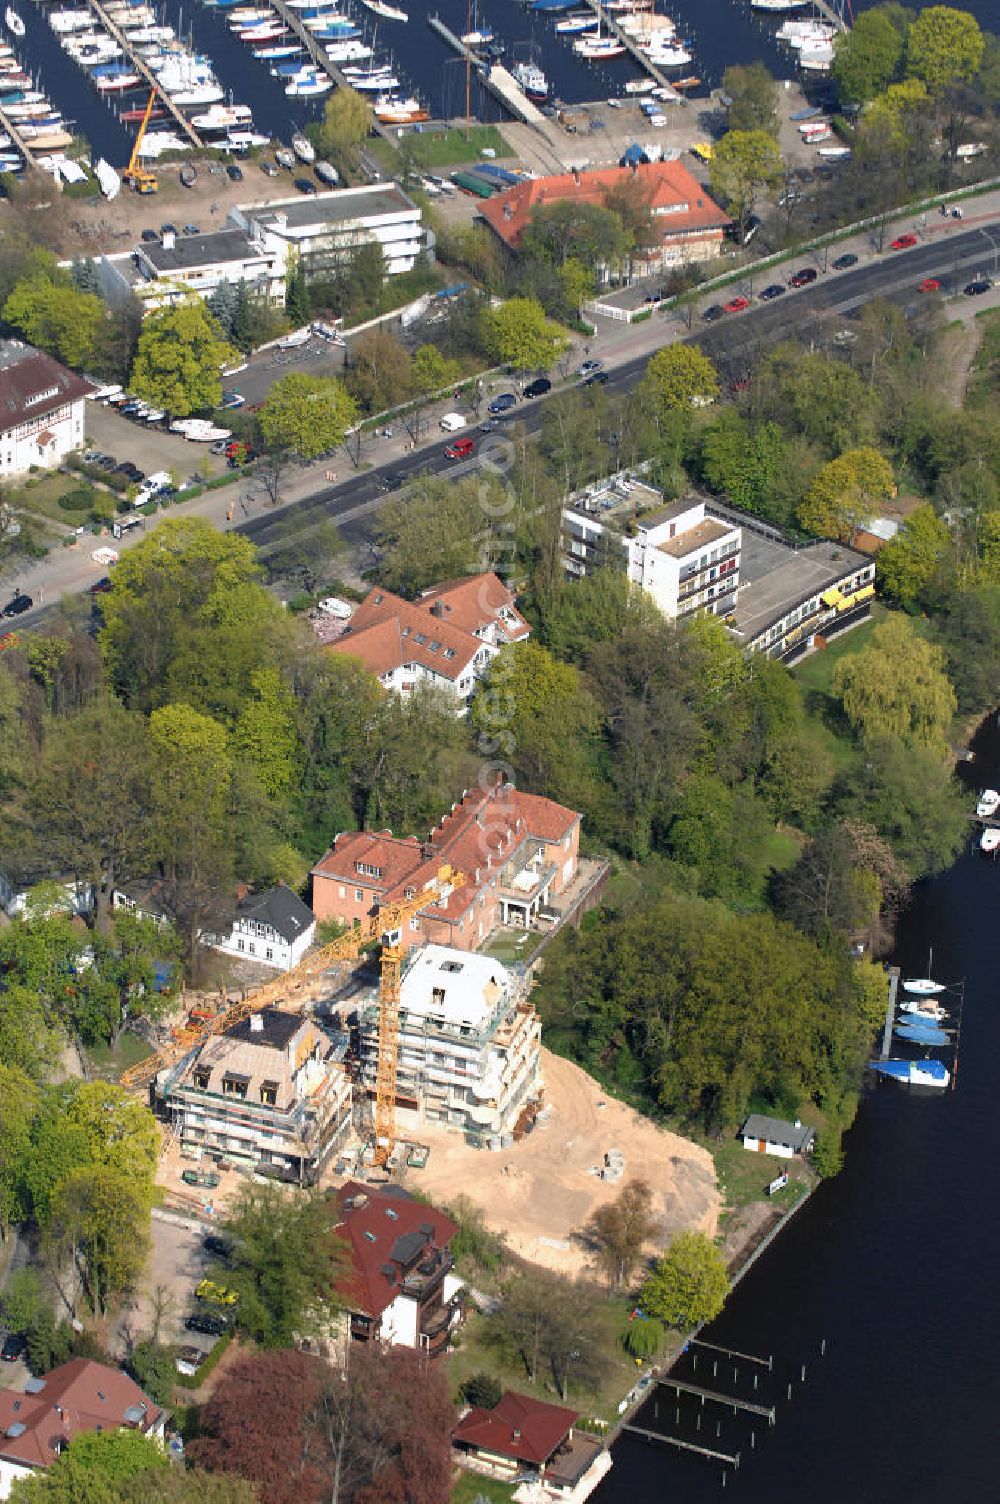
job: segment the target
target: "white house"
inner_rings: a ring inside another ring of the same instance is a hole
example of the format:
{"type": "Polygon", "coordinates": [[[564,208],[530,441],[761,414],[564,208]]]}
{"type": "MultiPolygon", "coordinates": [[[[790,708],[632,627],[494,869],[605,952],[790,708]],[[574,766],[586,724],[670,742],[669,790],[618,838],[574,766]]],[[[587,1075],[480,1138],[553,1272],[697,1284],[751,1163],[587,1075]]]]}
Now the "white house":
{"type": "Polygon", "coordinates": [[[85,432],[85,398],[96,389],[93,384],[65,368],[49,356],[17,340],[1,340],[0,345],[0,478],[24,474],[32,467],[55,468],[69,452],[83,447],[85,432]]]}
{"type": "Polygon", "coordinates": [[[741,1131],[744,1148],[751,1151],[786,1158],[804,1154],[811,1148],[814,1140],[814,1131],[797,1120],[791,1122],[753,1113],[746,1121],[741,1131]]]}
{"type": "Polygon", "coordinates": [[[51,883],[57,891],[57,898],[49,912],[62,910],[74,917],[86,917],[92,912],[95,901],[95,892],[92,884],[81,882],[64,874],[56,875],[35,871],[21,871],[12,865],[0,869],[0,908],[11,918],[25,913],[31,891],[41,883],[51,883]]]}
{"type": "Polygon", "coordinates": [[[312,910],[284,883],[262,894],[246,896],[238,905],[230,934],[216,937],[211,942],[212,948],[242,959],[251,959],[279,970],[289,971],[302,960],[314,939],[316,920],[312,910]]]}

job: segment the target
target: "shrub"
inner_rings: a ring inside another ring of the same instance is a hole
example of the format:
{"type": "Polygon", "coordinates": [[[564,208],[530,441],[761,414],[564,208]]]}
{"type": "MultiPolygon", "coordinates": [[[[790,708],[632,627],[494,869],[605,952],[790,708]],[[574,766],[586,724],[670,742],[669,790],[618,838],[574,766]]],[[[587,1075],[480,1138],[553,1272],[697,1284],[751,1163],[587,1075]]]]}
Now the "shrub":
{"type": "Polygon", "coordinates": [[[60,509],[71,512],[88,511],[92,505],[94,493],[90,487],[83,485],[74,487],[59,497],[57,504],[60,509]]]}
{"type": "Polygon", "coordinates": [[[501,1383],[492,1375],[483,1370],[470,1376],[460,1387],[462,1396],[469,1405],[491,1410],[499,1403],[503,1393],[501,1383]]]}

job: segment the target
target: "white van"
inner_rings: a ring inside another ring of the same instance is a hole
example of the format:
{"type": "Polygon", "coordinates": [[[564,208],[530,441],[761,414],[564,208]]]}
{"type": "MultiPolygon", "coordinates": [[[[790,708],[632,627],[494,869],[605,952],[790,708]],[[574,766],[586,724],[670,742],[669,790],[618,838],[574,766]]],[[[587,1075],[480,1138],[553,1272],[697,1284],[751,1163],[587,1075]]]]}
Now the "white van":
{"type": "Polygon", "coordinates": [[[460,414],[454,412],[443,415],[439,421],[439,425],[441,429],[447,432],[454,432],[464,428],[466,425],[466,418],[460,414]]]}

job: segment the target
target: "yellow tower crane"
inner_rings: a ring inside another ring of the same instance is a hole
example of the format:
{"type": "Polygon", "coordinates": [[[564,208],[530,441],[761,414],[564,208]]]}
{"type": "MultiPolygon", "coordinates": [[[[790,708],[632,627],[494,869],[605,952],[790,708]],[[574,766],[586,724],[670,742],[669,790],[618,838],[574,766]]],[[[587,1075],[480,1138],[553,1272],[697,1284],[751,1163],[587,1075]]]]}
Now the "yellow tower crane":
{"type": "Polygon", "coordinates": [[[150,94],[144,115],[139,128],[128,165],[123,174],[123,180],[137,192],[144,195],[157,192],[159,186],[156,175],[139,165],[139,153],[152,114],[157,92],[153,89],[150,94]]]}
{"type": "Polygon", "coordinates": [[[406,924],[429,904],[440,902],[465,883],[464,873],[443,865],[429,882],[410,896],[386,906],[330,944],[307,956],[298,966],[198,1026],[178,1028],[157,1051],[128,1069],[120,1079],[125,1087],[140,1087],[212,1036],[222,1034],[264,1008],[281,1002],[289,1012],[302,1011],[306,1000],[288,995],[318,977],[333,963],[356,959],[362,950],[375,943],[382,943],[381,962],[375,1120],[375,1164],[384,1167],[394,1147],[400,987],[406,924]]]}

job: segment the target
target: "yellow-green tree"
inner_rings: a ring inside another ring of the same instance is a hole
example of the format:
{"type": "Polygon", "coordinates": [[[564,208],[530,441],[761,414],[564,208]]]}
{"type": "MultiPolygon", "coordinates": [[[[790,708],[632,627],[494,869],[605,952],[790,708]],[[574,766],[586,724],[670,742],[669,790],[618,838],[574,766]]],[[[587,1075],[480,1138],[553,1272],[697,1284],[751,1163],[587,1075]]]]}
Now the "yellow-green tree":
{"type": "Polygon", "coordinates": [[[496,309],[486,309],[483,315],[482,336],[489,353],[498,361],[512,366],[519,371],[549,369],[569,346],[570,340],[559,325],[546,317],[543,307],[536,299],[524,297],[510,298],[496,309]]]}
{"type": "Polygon", "coordinates": [[[461,367],[456,359],[444,356],[439,347],[428,343],[418,347],[413,355],[410,370],[414,387],[422,395],[428,395],[452,385],[460,379],[461,367]]]}
{"type": "Polygon", "coordinates": [[[799,523],[808,531],[816,535],[850,543],[860,528],[872,519],[880,505],[893,496],[895,488],[891,467],[885,457],[869,445],[845,452],[822,467],[814,478],[798,510],[799,523]]]}
{"type": "Polygon", "coordinates": [[[924,747],[944,753],[949,728],[957,707],[956,695],[945,670],[945,653],[918,634],[909,618],[893,614],[877,626],[867,647],[842,659],[835,669],[832,687],[855,731],[862,737],[891,737],[906,745],[924,747]]]}
{"type": "Polygon", "coordinates": [[[716,146],[710,166],[710,179],[713,193],[720,198],[737,220],[741,239],[745,233],[756,196],[760,189],[778,182],[783,172],[783,162],[779,148],[768,131],[759,128],[750,130],[730,130],[716,146]]]}
{"type": "Polygon", "coordinates": [[[931,581],[949,549],[950,537],[948,527],[929,504],[923,504],[909,515],[894,537],[882,549],[877,558],[876,574],[881,591],[906,605],[912,604],[931,581]]]}
{"type": "Polygon", "coordinates": [[[278,800],[290,790],[295,777],[299,753],[299,744],[295,726],[295,703],[291,690],[283,684],[277,670],[263,667],[251,675],[252,697],[245,702],[237,721],[233,736],[234,749],[255,771],[265,794],[278,800]]]}
{"type": "Polygon", "coordinates": [[[195,297],[172,306],[154,311],[144,320],[137,346],[129,388],[138,396],[165,410],[174,418],[218,408],[222,393],[221,368],[241,359],[238,350],[226,340],[221,327],[208,311],[203,300],[195,297]]]}
{"type": "Polygon", "coordinates": [[[858,105],[876,97],[896,76],[902,60],[904,48],[904,33],[881,8],[859,13],[852,27],[838,34],[834,42],[834,60],[830,72],[842,98],[858,105]]]}
{"type": "Polygon", "coordinates": [[[867,106],[864,117],[865,128],[881,132],[882,139],[901,145],[907,141],[913,130],[926,121],[929,98],[927,86],[921,79],[914,77],[889,86],[867,106]]]}
{"type": "Polygon", "coordinates": [[[105,306],[97,295],[79,290],[68,281],[38,273],[18,282],[3,305],[3,320],[19,331],[32,344],[54,356],[68,366],[76,368],[86,367],[93,361],[107,317],[105,306]]]}
{"type": "Polygon", "coordinates": [[[923,10],[910,27],[907,50],[907,72],[925,83],[932,94],[939,95],[951,82],[971,80],[978,71],[985,47],[985,39],[977,21],[971,13],[948,6],[937,5],[923,10]]]}
{"type": "Polygon", "coordinates": [[[639,392],[643,407],[659,421],[669,412],[686,411],[714,400],[720,389],[717,373],[710,359],[698,347],[679,343],[663,347],[650,358],[639,392]]]}
{"type": "Polygon", "coordinates": [[[683,1332],[714,1318],[723,1308],[729,1289],[727,1270],[722,1254],[710,1239],[700,1232],[682,1232],[675,1237],[666,1254],[656,1262],[641,1291],[640,1302],[645,1314],[683,1332]]]}
{"type": "Polygon", "coordinates": [[[367,138],[371,130],[373,117],[371,106],[361,93],[349,87],[342,87],[335,90],[325,105],[323,122],[320,128],[320,146],[323,151],[335,156],[346,152],[352,154],[367,138]]]}
{"type": "Polygon", "coordinates": [[[312,459],[342,444],[348,429],[357,421],[357,406],[340,380],[312,376],[302,373],[291,373],[274,384],[259,413],[259,424],[263,438],[269,448],[290,450],[304,459],[312,459]]]}

